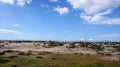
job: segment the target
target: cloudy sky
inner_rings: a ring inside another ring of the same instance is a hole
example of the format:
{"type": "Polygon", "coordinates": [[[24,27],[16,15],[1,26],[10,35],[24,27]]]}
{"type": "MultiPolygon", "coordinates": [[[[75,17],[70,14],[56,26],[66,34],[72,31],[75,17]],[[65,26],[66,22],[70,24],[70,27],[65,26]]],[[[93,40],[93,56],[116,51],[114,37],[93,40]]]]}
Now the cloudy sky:
{"type": "Polygon", "coordinates": [[[120,0],[0,0],[0,39],[24,39],[43,40],[105,40],[120,41],[120,0]]]}

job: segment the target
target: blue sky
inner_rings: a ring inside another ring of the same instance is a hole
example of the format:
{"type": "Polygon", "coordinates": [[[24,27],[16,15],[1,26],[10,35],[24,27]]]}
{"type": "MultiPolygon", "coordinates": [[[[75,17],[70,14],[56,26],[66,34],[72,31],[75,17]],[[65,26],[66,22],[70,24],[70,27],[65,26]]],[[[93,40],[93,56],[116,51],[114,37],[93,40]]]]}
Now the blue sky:
{"type": "Polygon", "coordinates": [[[88,40],[92,41],[97,40],[105,40],[120,41],[120,0],[99,0],[101,1],[95,0],[0,0],[0,38],[3,39],[24,39],[43,40],[88,40]]]}

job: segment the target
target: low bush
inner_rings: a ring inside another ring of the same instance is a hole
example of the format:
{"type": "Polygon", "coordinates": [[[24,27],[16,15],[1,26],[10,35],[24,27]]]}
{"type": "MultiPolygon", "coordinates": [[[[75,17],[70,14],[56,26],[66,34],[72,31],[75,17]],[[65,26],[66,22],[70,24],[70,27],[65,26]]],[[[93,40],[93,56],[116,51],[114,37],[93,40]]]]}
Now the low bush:
{"type": "Polygon", "coordinates": [[[17,55],[27,55],[28,56],[33,54],[29,52],[26,52],[28,53],[23,52],[21,52],[17,55]]]}
{"type": "Polygon", "coordinates": [[[5,50],[7,51],[3,51],[6,52],[15,52],[11,50],[5,50]]]}
{"type": "Polygon", "coordinates": [[[13,58],[11,59],[18,57],[16,56],[10,56],[7,58],[13,58]]]}
{"type": "Polygon", "coordinates": [[[4,55],[6,53],[4,52],[0,52],[0,55],[4,55]]]}
{"type": "Polygon", "coordinates": [[[38,58],[43,58],[45,57],[39,56],[35,57],[38,58]]]}
{"type": "Polygon", "coordinates": [[[17,55],[25,55],[25,53],[23,52],[21,52],[17,55]]]}
{"type": "Polygon", "coordinates": [[[56,60],[58,58],[52,58],[52,60],[56,60]]]}
{"type": "Polygon", "coordinates": [[[10,67],[19,67],[17,65],[13,65],[10,67]]]}
{"type": "Polygon", "coordinates": [[[42,51],[38,53],[38,55],[42,55],[51,54],[51,52],[42,51]]]}

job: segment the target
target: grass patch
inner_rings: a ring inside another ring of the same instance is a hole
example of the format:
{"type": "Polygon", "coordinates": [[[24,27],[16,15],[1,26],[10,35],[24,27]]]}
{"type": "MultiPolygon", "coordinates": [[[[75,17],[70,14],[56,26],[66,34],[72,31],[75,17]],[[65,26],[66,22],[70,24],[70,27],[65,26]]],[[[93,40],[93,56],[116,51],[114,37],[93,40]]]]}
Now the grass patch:
{"type": "Polygon", "coordinates": [[[87,55],[71,54],[46,54],[48,55],[41,54],[45,56],[44,57],[42,56],[37,55],[37,57],[33,57],[24,55],[15,57],[14,60],[12,57],[11,59],[3,57],[0,57],[0,67],[119,67],[120,65],[120,61],[107,61],[98,59],[96,59],[100,57],[96,56],[87,55]],[[45,58],[43,59],[37,59],[39,58],[45,58]]]}
{"type": "Polygon", "coordinates": [[[0,57],[0,64],[2,64],[10,62],[11,61],[3,57],[0,57]]]}

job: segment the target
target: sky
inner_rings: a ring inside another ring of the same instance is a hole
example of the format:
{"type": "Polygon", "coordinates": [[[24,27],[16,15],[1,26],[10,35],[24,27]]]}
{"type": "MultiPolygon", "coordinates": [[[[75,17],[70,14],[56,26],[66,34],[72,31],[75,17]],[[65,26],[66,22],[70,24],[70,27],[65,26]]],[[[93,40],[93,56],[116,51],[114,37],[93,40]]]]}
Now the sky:
{"type": "Polygon", "coordinates": [[[93,41],[102,41],[106,40],[115,41],[120,41],[120,0],[0,0],[0,39],[18,39],[37,40],[79,40],[84,41],[82,40],[93,41]]]}

